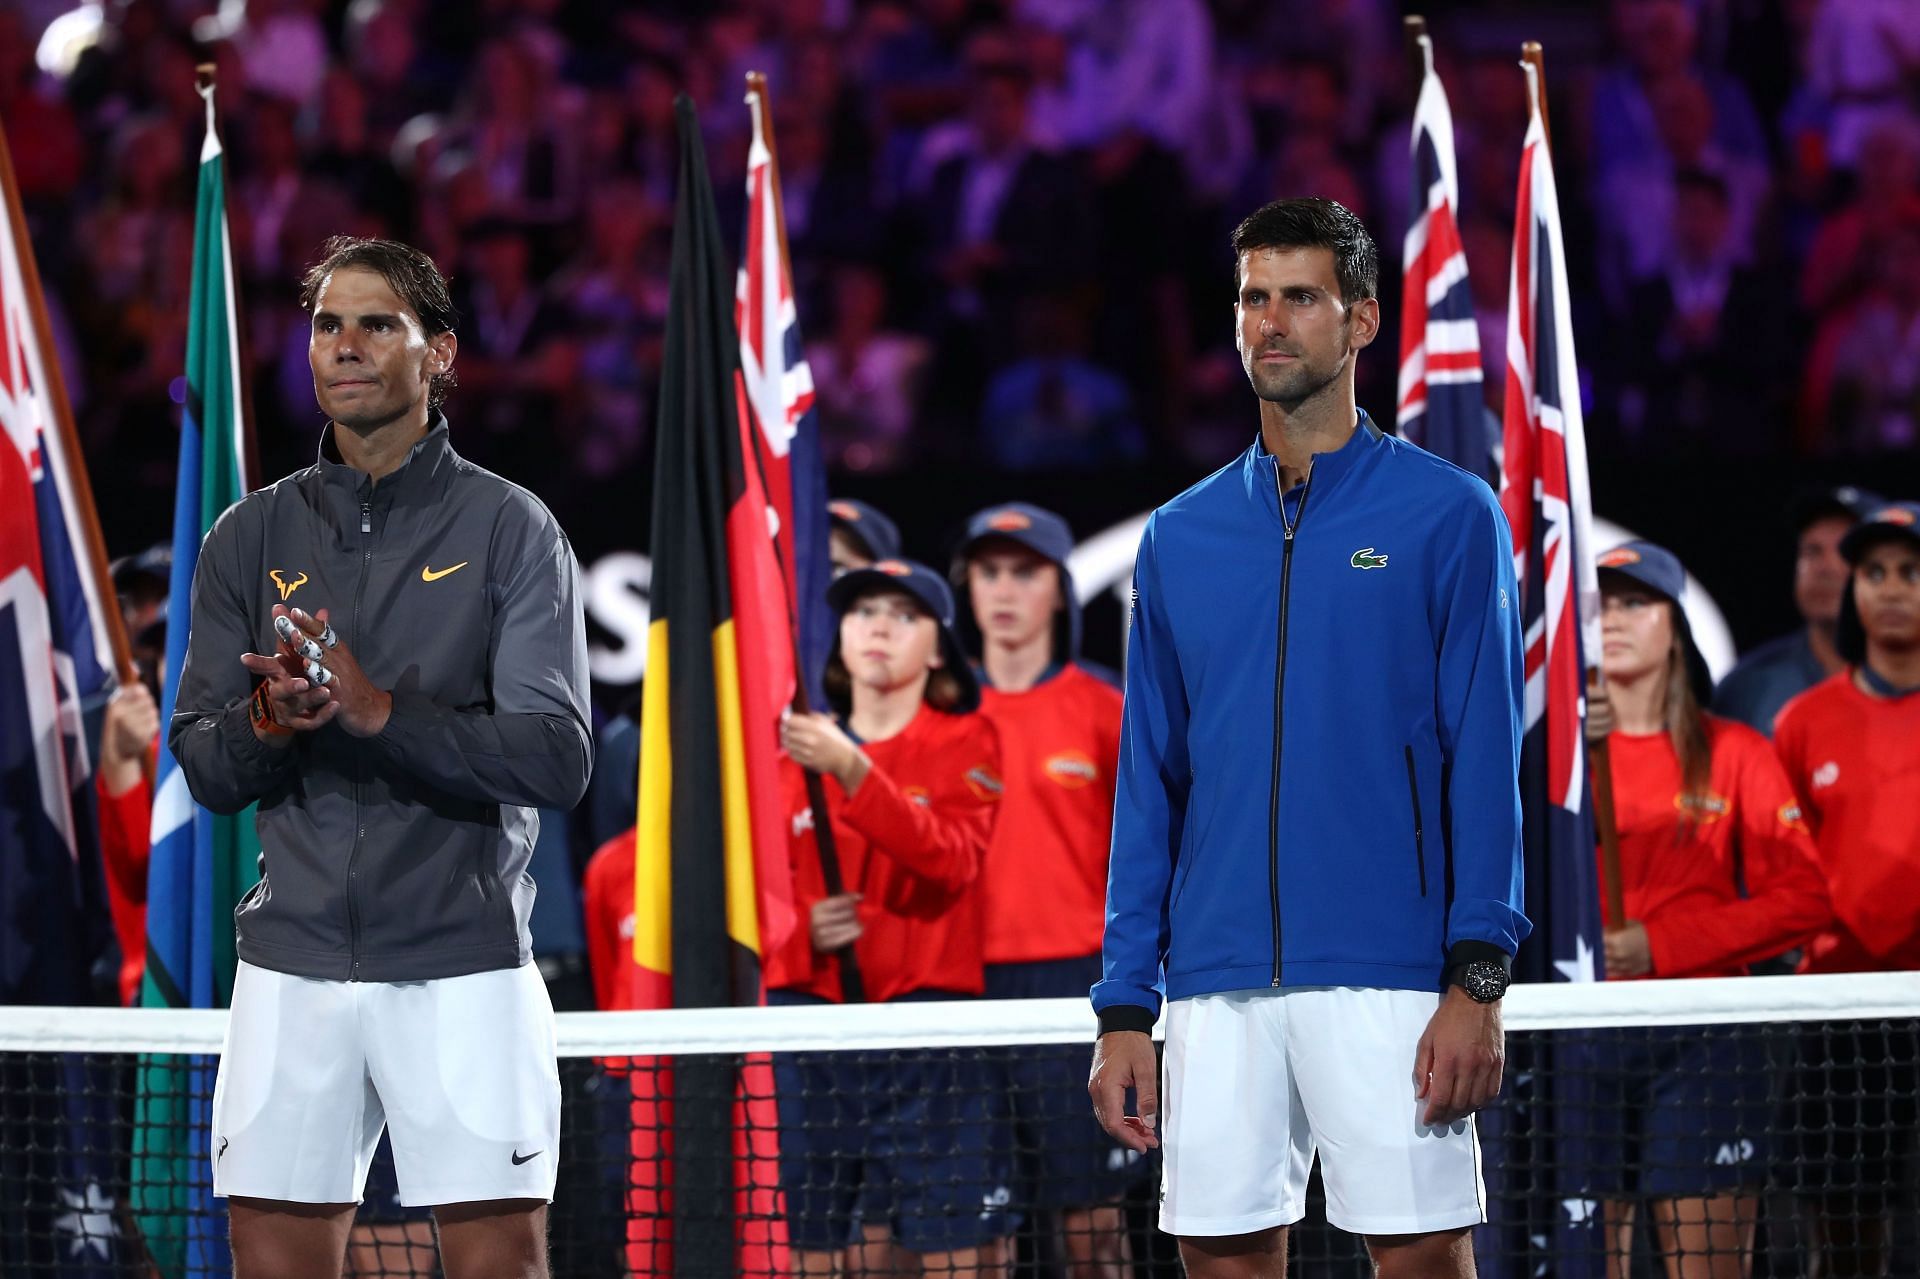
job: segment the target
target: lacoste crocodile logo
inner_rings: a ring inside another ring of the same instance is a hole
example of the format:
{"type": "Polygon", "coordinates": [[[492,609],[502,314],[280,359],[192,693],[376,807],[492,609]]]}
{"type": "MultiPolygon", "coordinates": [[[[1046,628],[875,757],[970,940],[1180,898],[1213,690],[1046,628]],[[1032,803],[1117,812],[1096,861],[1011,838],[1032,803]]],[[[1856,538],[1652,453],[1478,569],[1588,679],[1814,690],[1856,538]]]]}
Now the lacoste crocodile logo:
{"type": "Polygon", "coordinates": [[[1355,551],[1350,561],[1351,567],[1365,570],[1386,568],[1389,557],[1385,554],[1376,554],[1372,546],[1355,551]]]}
{"type": "Polygon", "coordinates": [[[280,569],[270,570],[269,576],[278,589],[282,602],[286,601],[298,588],[308,582],[309,576],[303,572],[294,581],[289,581],[284,578],[280,569]]]}
{"type": "Polygon", "coordinates": [[[434,582],[467,566],[470,561],[463,561],[458,564],[441,570],[433,570],[423,564],[421,577],[424,582],[434,582]]]}

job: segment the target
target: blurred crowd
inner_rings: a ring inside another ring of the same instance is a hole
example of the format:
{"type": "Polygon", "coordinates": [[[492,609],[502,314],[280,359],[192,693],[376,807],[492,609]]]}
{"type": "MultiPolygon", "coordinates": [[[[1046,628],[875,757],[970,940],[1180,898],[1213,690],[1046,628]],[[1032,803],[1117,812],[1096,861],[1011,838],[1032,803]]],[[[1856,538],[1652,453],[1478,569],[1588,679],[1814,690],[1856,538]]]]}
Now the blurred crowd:
{"type": "MultiPolygon", "coordinates": [[[[1237,367],[1224,340],[1225,232],[1245,210],[1278,195],[1325,194],[1360,212],[1395,263],[1408,205],[1407,131],[1414,76],[1388,0],[746,0],[618,4],[603,0],[116,0],[76,7],[40,0],[0,10],[0,102],[90,453],[121,461],[109,493],[140,503],[172,478],[196,162],[205,126],[193,65],[215,63],[264,476],[308,460],[316,422],[293,283],[329,233],[389,234],[425,246],[454,278],[462,314],[461,390],[450,408],[467,454],[551,496],[570,479],[613,479],[646,467],[659,368],[675,165],[673,98],[684,90],[697,102],[724,227],[740,227],[748,129],[742,74],[768,72],[799,299],[833,466],[874,473],[964,457],[1014,471],[1215,460],[1245,432],[1237,367]],[[517,440],[527,422],[545,423],[539,450],[517,440]]],[[[1544,36],[1592,433],[1601,449],[1826,454],[1909,449],[1920,413],[1920,7],[1896,0],[1616,0],[1526,5],[1526,33],[1499,7],[1432,5],[1436,50],[1455,110],[1462,226],[1483,334],[1489,404],[1500,404],[1509,244],[1525,89],[1513,55],[1520,35],[1544,36]]],[[[1365,361],[1360,401],[1384,412],[1393,395],[1393,360],[1365,361]]]]}

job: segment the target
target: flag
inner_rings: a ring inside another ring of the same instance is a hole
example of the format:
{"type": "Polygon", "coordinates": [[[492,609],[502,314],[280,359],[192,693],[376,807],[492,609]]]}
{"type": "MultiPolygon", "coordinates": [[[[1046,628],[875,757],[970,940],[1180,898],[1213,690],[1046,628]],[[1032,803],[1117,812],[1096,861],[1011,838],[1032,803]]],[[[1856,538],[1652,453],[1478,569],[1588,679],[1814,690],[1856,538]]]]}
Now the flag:
{"type": "MultiPolygon", "coordinates": [[[[776,725],[795,688],[794,646],[775,543],[777,513],[754,460],[754,430],[713,195],[692,101],[683,95],[675,102],[680,155],[650,546],[653,566],[636,842],[635,984],[644,1007],[708,1007],[759,1003],[761,957],[784,942],[795,925],[782,809],[776,725]]],[[[634,1063],[628,1261],[635,1274],[777,1272],[785,1263],[777,1226],[770,1068],[713,1059],[634,1063]]]]}
{"type": "Polygon", "coordinates": [[[756,430],[750,433],[768,496],[776,516],[777,552],[789,592],[799,652],[799,677],[808,690],[808,706],[824,707],[821,680],[836,625],[825,596],[830,580],[828,496],[812,379],[798,322],[765,87],[758,77],[751,77],[757,88],[747,98],[752,114],[752,138],[749,151],[744,259],[737,278],[735,309],[746,394],[756,430]]]}
{"type": "MultiPolygon", "coordinates": [[[[1510,280],[1501,504],[1511,527],[1523,627],[1525,700],[1521,782],[1527,913],[1535,929],[1516,960],[1516,980],[1595,981],[1601,934],[1595,837],[1584,746],[1584,662],[1598,653],[1598,591],[1593,556],[1588,475],[1565,257],[1551,157],[1539,103],[1538,68],[1528,62],[1530,123],[1523,143],[1510,280]]],[[[1598,1200],[1586,1194],[1584,1176],[1592,1170],[1584,1147],[1596,1121],[1586,1038],[1576,1033],[1525,1039],[1510,1058],[1507,1104],[1487,1113],[1489,1193],[1502,1202],[1510,1234],[1490,1255],[1527,1258],[1515,1275],[1599,1276],[1605,1243],[1598,1200]]]]}
{"type": "Polygon", "coordinates": [[[1493,475],[1478,333],[1457,216],[1458,187],[1451,113],[1443,87],[1434,69],[1431,39],[1423,34],[1418,38],[1426,68],[1411,127],[1412,211],[1403,251],[1403,289],[1397,423],[1402,436],[1487,479],[1493,475]]]}
{"type": "MultiPolygon", "coordinates": [[[[170,590],[171,609],[161,696],[161,723],[171,722],[191,624],[188,611],[197,553],[215,518],[246,493],[247,421],[241,389],[240,326],[225,202],[224,163],[210,84],[199,89],[206,103],[206,132],[200,159],[187,341],[186,402],[182,417],[170,590]]],[[[232,910],[259,875],[253,807],[235,816],[216,815],[196,805],[163,735],[155,777],[147,920],[148,946],[140,1003],[149,1007],[224,1007],[229,1003],[236,964],[232,910]]],[[[211,1058],[145,1057],[137,1086],[134,1187],[136,1212],[159,1272],[168,1279],[188,1274],[228,1273],[224,1218],[211,1193],[211,1154],[207,1147],[214,1063],[211,1058]]]]}
{"type": "MultiPolygon", "coordinates": [[[[0,499],[0,806],[0,1004],[83,1004],[92,1002],[88,968],[105,943],[108,916],[89,793],[93,777],[82,713],[107,697],[115,683],[113,625],[92,558],[97,526],[82,460],[73,451],[70,424],[10,158],[0,137],[0,180],[6,208],[0,226],[0,499]]],[[[0,1270],[10,1273],[47,1269],[79,1277],[111,1273],[123,1259],[119,1215],[126,1185],[116,1172],[112,1087],[98,1062],[63,1054],[0,1062],[0,1195],[25,1226],[0,1238],[0,1270]]]]}

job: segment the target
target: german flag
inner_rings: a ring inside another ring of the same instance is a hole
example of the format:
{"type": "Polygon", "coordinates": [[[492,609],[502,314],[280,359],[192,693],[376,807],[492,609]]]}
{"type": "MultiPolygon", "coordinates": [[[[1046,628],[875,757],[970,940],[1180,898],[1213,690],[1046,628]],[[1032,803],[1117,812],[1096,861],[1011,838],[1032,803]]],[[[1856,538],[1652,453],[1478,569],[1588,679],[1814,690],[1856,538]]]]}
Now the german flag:
{"type": "MultiPolygon", "coordinates": [[[[777,722],[795,689],[791,604],[772,538],[767,495],[755,462],[734,322],[734,273],[727,262],[692,100],[681,94],[676,105],[680,160],[650,543],[653,568],[636,845],[634,953],[640,1006],[690,1008],[761,1003],[761,956],[784,941],[795,923],[778,770],[777,722]]],[[[634,1064],[633,1164],[629,1195],[629,1265],[636,1274],[771,1273],[785,1268],[776,1214],[775,1124],[770,1069],[765,1061],[683,1059],[634,1064]]]]}

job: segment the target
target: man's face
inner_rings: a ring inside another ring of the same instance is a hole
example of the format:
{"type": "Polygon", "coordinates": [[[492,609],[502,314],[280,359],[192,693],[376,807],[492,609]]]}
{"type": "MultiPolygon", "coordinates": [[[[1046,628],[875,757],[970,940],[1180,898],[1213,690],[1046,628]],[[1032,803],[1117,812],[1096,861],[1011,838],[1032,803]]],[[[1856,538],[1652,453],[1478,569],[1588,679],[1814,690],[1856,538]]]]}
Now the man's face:
{"type": "Polygon", "coordinates": [[[411,414],[426,401],[432,377],[450,369],[457,345],[451,332],[428,337],[416,315],[377,271],[347,266],[326,277],[315,299],[310,332],[309,356],[317,402],[337,425],[364,434],[411,414]]]}
{"type": "Polygon", "coordinates": [[[1874,645],[1906,652],[1920,647],[1920,546],[1905,538],[1894,538],[1869,548],[1855,568],[1853,578],[1855,601],[1863,630],[1874,645]]]}
{"type": "Polygon", "coordinates": [[[1371,342],[1378,328],[1378,303],[1370,299],[1349,307],[1342,302],[1331,249],[1317,248],[1256,248],[1240,255],[1240,289],[1235,304],[1237,350],[1257,397],[1294,409],[1335,382],[1345,370],[1354,352],[1371,342]]]}
{"type": "Polygon", "coordinates": [[[1811,522],[1800,535],[1794,578],[1794,600],[1803,619],[1816,625],[1831,626],[1837,621],[1843,589],[1850,570],[1839,552],[1839,542],[1851,526],[1851,519],[1834,514],[1811,522]]]}

